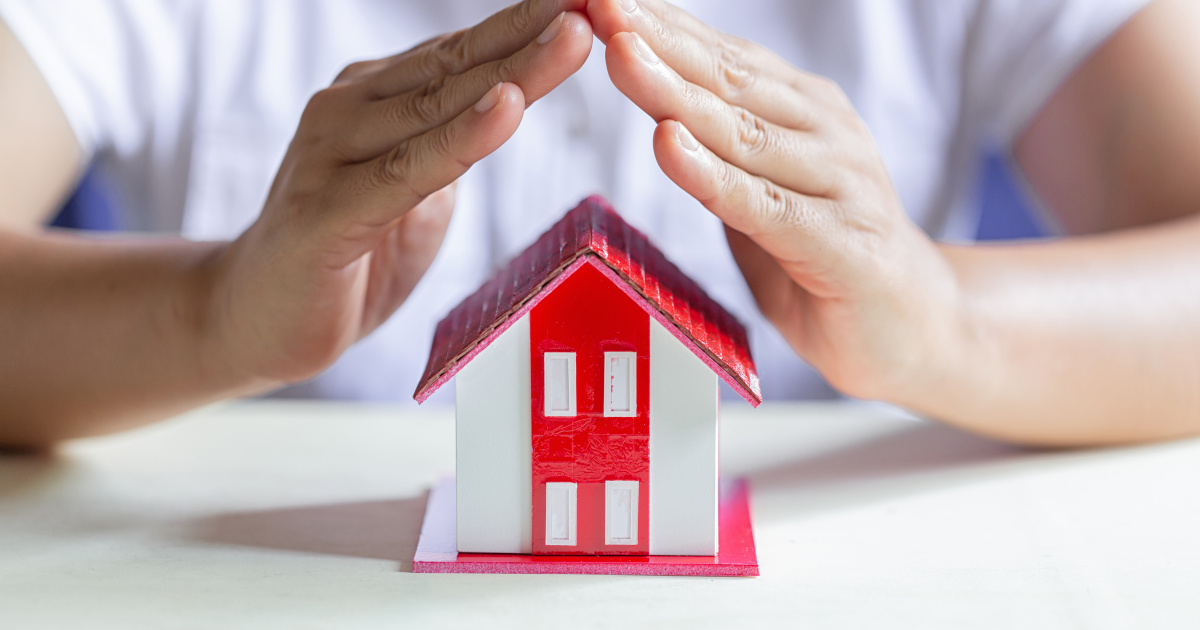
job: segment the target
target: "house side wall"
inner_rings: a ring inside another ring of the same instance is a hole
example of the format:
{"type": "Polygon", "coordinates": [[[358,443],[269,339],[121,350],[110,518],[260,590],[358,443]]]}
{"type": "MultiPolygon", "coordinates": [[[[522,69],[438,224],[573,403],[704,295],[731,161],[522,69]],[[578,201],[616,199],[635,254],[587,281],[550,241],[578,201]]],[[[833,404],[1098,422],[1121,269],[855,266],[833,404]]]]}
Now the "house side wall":
{"type": "Polygon", "coordinates": [[[650,321],[650,531],[649,552],[654,555],[716,555],[718,541],[718,376],[656,320],[650,321]]]}
{"type": "Polygon", "coordinates": [[[532,514],[530,378],[530,326],[528,315],[520,318],[461,370],[456,377],[457,547],[460,552],[528,554],[532,552],[532,514]]]}

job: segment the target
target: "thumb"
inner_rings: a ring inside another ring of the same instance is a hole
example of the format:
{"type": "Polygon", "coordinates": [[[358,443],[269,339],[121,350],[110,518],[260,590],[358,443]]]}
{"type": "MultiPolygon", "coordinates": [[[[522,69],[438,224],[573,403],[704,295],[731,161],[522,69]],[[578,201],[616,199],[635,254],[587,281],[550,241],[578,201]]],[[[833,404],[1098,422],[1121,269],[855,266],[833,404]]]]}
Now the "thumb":
{"type": "Polygon", "coordinates": [[[730,250],[750,289],[763,315],[782,331],[790,330],[790,326],[796,324],[796,318],[800,315],[798,306],[806,302],[807,292],[786,273],[777,260],[752,239],[739,231],[726,226],[725,231],[730,250]]]}
{"type": "MultiPolygon", "coordinates": [[[[385,256],[389,258],[390,272],[411,279],[412,286],[423,275],[433,261],[444,239],[455,206],[457,181],[428,196],[399,220],[387,239],[385,256]]],[[[406,296],[412,287],[402,293],[406,296]]]]}
{"type": "Polygon", "coordinates": [[[444,239],[455,206],[456,182],[429,195],[397,221],[370,256],[370,276],[363,321],[364,335],[381,325],[408,297],[429,268],[436,256],[444,239]]]}

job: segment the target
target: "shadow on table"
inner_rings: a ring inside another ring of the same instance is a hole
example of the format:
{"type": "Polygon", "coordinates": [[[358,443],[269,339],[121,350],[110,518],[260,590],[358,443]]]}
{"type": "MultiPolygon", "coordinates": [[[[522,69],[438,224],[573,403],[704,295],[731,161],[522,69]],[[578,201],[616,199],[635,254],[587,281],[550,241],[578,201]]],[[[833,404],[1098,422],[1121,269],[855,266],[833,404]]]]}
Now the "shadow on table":
{"type": "Polygon", "coordinates": [[[423,518],[428,491],[416,497],[393,500],[306,506],[263,511],[225,514],[200,520],[192,524],[191,537],[204,543],[252,547],[394,561],[400,564],[400,572],[410,572],[423,518]]]}
{"type": "Polygon", "coordinates": [[[54,451],[30,451],[0,450],[0,499],[8,498],[46,488],[76,477],[80,474],[80,468],[75,461],[54,451]]]}
{"type": "Polygon", "coordinates": [[[763,517],[787,517],[892,499],[908,494],[938,490],[1030,469],[1053,462],[1061,462],[1070,451],[1050,451],[1016,447],[973,435],[942,425],[921,423],[828,452],[745,472],[752,480],[756,495],[771,499],[763,517]]]}

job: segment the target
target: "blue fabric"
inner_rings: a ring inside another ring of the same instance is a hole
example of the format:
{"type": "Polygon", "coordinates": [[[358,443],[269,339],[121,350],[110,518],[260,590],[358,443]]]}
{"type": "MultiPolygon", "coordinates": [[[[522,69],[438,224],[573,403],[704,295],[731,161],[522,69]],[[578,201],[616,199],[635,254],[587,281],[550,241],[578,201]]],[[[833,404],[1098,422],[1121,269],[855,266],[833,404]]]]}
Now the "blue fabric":
{"type": "Polygon", "coordinates": [[[94,168],[86,173],[71,196],[51,222],[50,226],[63,228],[98,231],[117,230],[115,208],[111,193],[94,168]]]}
{"type": "Polygon", "coordinates": [[[985,156],[980,185],[980,201],[981,214],[976,235],[978,241],[991,241],[1036,238],[1047,236],[1048,232],[1042,224],[1024,190],[1020,187],[1008,161],[998,154],[992,153],[985,156]]]}

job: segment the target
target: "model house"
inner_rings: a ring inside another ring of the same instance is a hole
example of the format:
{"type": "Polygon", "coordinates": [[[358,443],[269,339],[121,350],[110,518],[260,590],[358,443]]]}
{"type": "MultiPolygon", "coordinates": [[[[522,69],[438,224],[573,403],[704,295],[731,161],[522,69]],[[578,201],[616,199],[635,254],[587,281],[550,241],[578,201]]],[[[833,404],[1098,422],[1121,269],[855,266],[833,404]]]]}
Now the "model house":
{"type": "Polygon", "coordinates": [[[427,368],[414,396],[420,402],[456,375],[457,547],[460,552],[524,554],[716,555],[718,542],[718,378],[755,406],[762,398],[744,327],[597,196],[585,200],[438,324],[427,368]]]}

